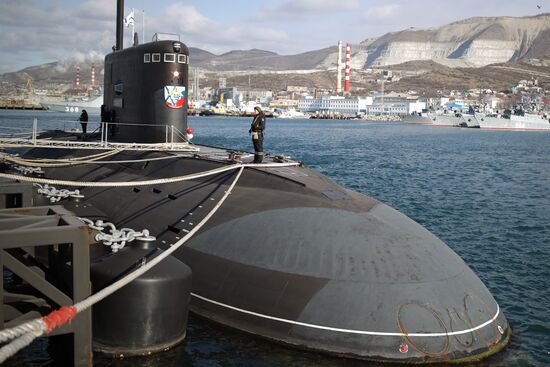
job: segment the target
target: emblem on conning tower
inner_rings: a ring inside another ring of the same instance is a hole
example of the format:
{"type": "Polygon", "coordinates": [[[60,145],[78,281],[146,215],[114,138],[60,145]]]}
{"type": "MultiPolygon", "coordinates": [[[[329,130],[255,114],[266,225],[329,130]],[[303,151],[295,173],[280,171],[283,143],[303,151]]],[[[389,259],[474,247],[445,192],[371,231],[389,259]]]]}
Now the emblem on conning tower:
{"type": "Polygon", "coordinates": [[[184,106],[186,94],[186,90],[185,86],[164,86],[164,96],[167,107],[178,109],[184,106]]]}

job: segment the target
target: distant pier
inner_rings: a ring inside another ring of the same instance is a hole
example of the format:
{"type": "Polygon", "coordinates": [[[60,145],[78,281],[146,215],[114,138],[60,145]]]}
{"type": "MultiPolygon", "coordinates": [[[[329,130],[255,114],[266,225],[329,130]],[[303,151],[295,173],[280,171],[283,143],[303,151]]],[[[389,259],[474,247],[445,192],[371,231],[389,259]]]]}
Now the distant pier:
{"type": "Polygon", "coordinates": [[[0,100],[0,109],[15,110],[44,110],[43,106],[37,103],[32,102],[24,99],[12,99],[10,100],[0,100]]]}

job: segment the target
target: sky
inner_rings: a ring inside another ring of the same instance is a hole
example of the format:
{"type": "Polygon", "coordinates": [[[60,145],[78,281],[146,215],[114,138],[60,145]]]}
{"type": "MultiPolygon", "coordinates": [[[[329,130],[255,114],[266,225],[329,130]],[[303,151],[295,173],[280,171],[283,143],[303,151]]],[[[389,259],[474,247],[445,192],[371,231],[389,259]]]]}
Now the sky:
{"type": "MultiPolygon", "coordinates": [[[[261,49],[284,54],[294,54],[332,46],[340,40],[358,43],[368,38],[413,27],[419,28],[436,27],[473,16],[526,16],[550,12],[550,0],[309,0],[271,0],[267,1],[239,0],[220,1],[208,0],[169,1],[165,0],[125,0],[126,15],[135,8],[136,29],[141,40],[149,41],[155,32],[177,33],[188,46],[201,48],[217,54],[232,50],[261,49]]],[[[101,60],[115,42],[116,0],[0,0],[0,74],[54,61],[81,62],[85,60],[101,60]]],[[[130,30],[126,28],[125,46],[130,43],[130,30]]]]}

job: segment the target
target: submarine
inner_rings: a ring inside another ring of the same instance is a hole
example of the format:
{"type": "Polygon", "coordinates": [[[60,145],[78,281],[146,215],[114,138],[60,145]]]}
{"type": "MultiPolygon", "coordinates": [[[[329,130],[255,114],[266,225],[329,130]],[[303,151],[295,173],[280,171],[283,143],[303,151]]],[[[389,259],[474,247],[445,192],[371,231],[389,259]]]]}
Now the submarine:
{"type": "MultiPolygon", "coordinates": [[[[187,107],[189,50],[181,40],[158,37],[152,42],[123,48],[124,0],[117,0],[116,47],[105,58],[104,91],[104,129],[73,147],[34,147],[21,156],[29,160],[66,161],[103,154],[105,150],[91,142],[97,135],[113,144],[131,143],[145,148],[165,143],[168,135],[190,148],[186,151],[121,148],[99,160],[91,160],[59,167],[46,165],[42,178],[54,182],[81,182],[79,200],[60,202],[80,217],[109,221],[120,227],[147,229],[161,250],[167,250],[202,223],[215,206],[220,208],[173,256],[192,270],[189,305],[191,312],[220,324],[292,347],[344,357],[395,363],[423,363],[468,362],[482,359],[503,349],[511,337],[511,328],[498,304],[484,284],[460,257],[438,238],[413,220],[382,202],[338,185],[330,179],[286,157],[266,154],[262,164],[253,163],[253,154],[189,143],[189,135],[172,133],[187,131],[187,107]],[[177,181],[170,178],[195,174],[193,179],[177,181]],[[105,186],[92,186],[85,183],[113,183],[105,186]],[[201,177],[200,172],[215,172],[201,177]]],[[[173,315],[186,308],[185,299],[176,298],[157,311],[173,315]]],[[[126,251],[97,255],[94,261],[100,263],[105,259],[124,259],[126,251]]],[[[157,307],[154,298],[149,297],[145,305],[157,307]]],[[[108,315],[97,315],[95,308],[94,315],[108,321],[108,315]]],[[[63,138],[77,138],[72,132],[63,138]]]]}

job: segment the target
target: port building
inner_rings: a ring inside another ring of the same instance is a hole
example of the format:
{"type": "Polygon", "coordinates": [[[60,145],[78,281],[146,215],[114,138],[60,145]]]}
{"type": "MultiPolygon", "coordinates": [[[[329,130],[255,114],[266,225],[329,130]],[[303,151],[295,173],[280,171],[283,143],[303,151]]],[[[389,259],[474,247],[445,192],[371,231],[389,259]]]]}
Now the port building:
{"type": "Polygon", "coordinates": [[[400,99],[402,100],[392,99],[386,102],[382,98],[366,97],[362,97],[346,98],[342,96],[331,96],[319,98],[315,98],[308,96],[298,101],[298,110],[305,113],[315,113],[338,114],[353,116],[362,115],[378,115],[382,114],[391,115],[406,115],[421,111],[426,108],[426,103],[408,99],[400,99]]]}

